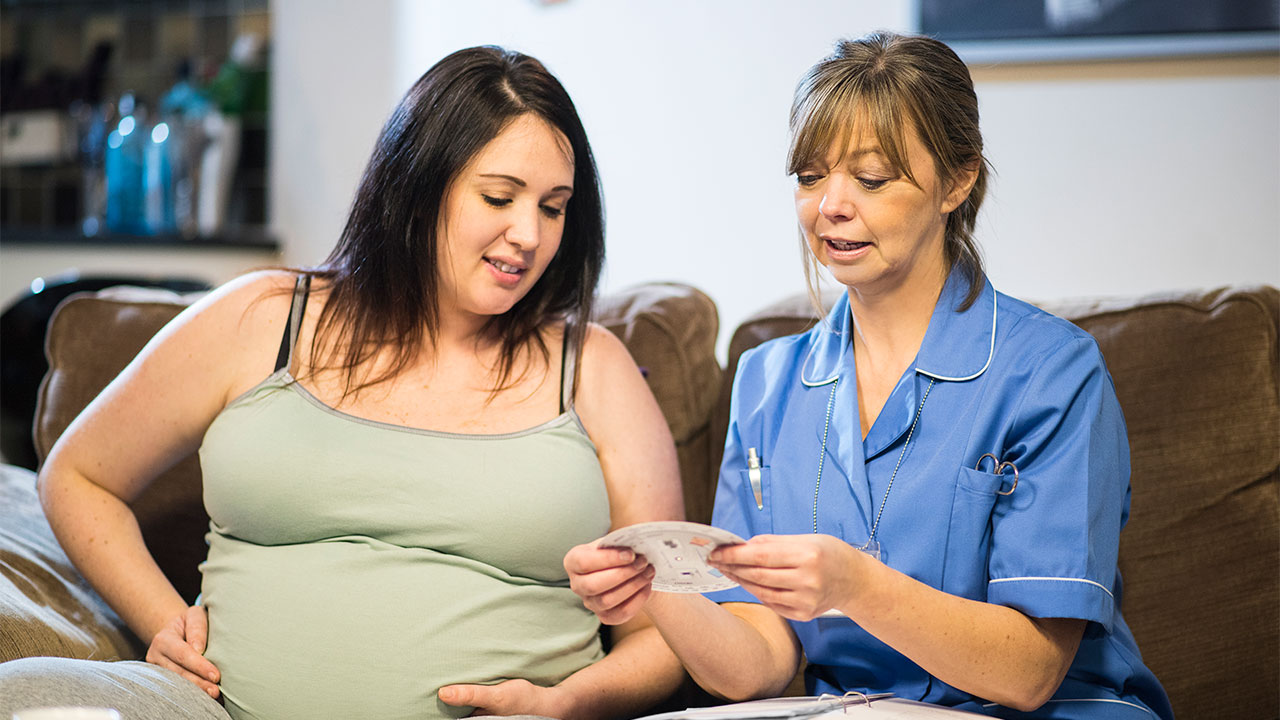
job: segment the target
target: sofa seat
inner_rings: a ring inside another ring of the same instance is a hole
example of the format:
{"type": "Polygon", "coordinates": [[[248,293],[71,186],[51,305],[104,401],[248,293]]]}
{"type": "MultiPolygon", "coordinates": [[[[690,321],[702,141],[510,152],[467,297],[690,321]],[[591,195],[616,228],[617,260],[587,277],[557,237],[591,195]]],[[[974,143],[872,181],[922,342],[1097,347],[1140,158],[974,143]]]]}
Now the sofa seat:
{"type": "Polygon", "coordinates": [[[0,559],[0,661],[33,655],[106,660],[133,659],[140,657],[144,649],[120,619],[89,586],[72,565],[53,535],[37,499],[34,473],[27,469],[9,465],[0,465],[0,559]]]}

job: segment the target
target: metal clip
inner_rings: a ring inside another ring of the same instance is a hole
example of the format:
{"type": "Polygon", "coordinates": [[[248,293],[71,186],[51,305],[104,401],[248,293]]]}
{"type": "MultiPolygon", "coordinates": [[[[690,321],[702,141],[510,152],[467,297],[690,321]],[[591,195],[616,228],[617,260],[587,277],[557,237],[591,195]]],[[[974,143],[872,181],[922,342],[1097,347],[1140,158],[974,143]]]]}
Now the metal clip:
{"type": "Polygon", "coordinates": [[[839,702],[843,714],[847,714],[851,701],[860,698],[865,705],[871,706],[871,696],[855,690],[845,692],[843,695],[838,696],[831,693],[824,693],[818,697],[818,702],[829,701],[834,703],[839,702]]]}
{"type": "Polygon", "coordinates": [[[1018,469],[1014,463],[1007,461],[1001,462],[993,453],[986,453],[980,457],[976,464],[974,469],[980,471],[983,460],[987,458],[991,458],[993,462],[993,474],[1003,476],[1005,469],[1013,469],[1013,486],[1007,491],[996,491],[999,496],[1009,496],[1015,491],[1019,480],[1019,473],[1018,469]]]}

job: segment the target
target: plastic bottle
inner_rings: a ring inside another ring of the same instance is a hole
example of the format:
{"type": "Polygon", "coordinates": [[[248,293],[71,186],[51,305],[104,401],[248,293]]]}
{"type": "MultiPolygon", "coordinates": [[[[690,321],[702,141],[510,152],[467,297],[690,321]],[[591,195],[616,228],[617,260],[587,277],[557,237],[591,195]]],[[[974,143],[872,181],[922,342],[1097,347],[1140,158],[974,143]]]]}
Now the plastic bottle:
{"type": "Polygon", "coordinates": [[[263,47],[262,40],[254,34],[245,34],[238,37],[232,47],[229,58],[221,67],[206,90],[215,108],[205,116],[204,125],[208,142],[202,155],[199,180],[198,223],[200,234],[207,236],[212,235],[221,230],[226,221],[232,181],[239,161],[242,119],[248,88],[248,73],[260,60],[263,47]]]}
{"type": "Polygon", "coordinates": [[[196,193],[200,157],[205,145],[203,121],[209,110],[209,100],[190,82],[191,64],[184,60],[177,69],[175,83],[162,97],[159,103],[159,122],[153,132],[147,168],[147,180],[159,184],[155,186],[148,185],[149,203],[153,197],[158,205],[148,204],[148,222],[158,232],[177,232],[188,238],[197,234],[196,193]]]}
{"type": "Polygon", "coordinates": [[[148,234],[161,234],[174,232],[176,228],[173,195],[173,179],[171,155],[176,144],[170,124],[162,120],[151,128],[144,146],[143,197],[143,215],[148,234]]]}
{"type": "Polygon", "coordinates": [[[120,121],[107,139],[104,161],[107,191],[106,216],[107,229],[113,232],[142,235],[149,234],[144,215],[143,169],[145,144],[149,141],[147,130],[145,109],[141,103],[137,102],[132,94],[126,93],[119,101],[120,121]]]}
{"type": "Polygon", "coordinates": [[[76,122],[79,144],[82,184],[81,188],[82,208],[81,228],[83,236],[94,237],[104,230],[107,200],[105,172],[105,157],[107,141],[110,131],[114,129],[114,109],[110,103],[91,103],[87,101],[79,101],[72,104],[71,113],[76,122]]]}

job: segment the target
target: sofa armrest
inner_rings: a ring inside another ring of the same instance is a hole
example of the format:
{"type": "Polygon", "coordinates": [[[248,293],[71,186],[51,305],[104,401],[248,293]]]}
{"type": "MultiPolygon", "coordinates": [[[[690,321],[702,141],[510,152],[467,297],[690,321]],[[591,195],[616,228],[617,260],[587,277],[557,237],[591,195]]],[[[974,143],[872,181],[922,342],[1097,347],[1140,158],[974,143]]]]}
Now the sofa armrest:
{"type": "Polygon", "coordinates": [[[140,659],[145,649],[123,622],[88,585],[70,563],[54,537],[37,500],[34,472],[16,466],[0,465],[0,501],[4,520],[0,527],[0,662],[31,656],[49,656],[104,660],[140,659]]]}

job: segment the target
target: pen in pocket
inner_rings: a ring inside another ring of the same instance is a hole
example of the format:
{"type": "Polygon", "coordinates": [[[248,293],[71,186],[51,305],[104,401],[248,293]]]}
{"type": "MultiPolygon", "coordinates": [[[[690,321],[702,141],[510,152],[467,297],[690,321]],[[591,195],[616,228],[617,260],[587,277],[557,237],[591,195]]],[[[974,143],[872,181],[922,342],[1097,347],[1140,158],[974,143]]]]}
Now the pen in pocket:
{"type": "Polygon", "coordinates": [[[752,447],[748,449],[748,475],[751,487],[758,510],[763,510],[762,486],[761,475],[761,463],[756,448],[752,447]]]}

